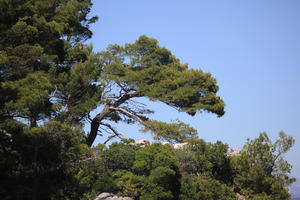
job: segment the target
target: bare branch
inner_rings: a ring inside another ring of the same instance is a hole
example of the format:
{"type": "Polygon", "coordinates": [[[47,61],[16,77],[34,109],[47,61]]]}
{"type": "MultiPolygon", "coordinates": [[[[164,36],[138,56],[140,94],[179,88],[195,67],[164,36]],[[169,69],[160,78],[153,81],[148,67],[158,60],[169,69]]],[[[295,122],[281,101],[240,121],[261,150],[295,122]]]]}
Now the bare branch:
{"type": "Polygon", "coordinates": [[[99,126],[99,130],[100,129],[106,133],[109,134],[111,134],[111,132],[107,130],[108,128],[107,127],[103,128],[104,127],[99,126]]]}
{"type": "MultiPolygon", "coordinates": [[[[112,138],[114,137],[118,137],[122,140],[126,140],[129,139],[125,137],[115,129],[109,124],[101,122],[99,122],[99,124],[107,127],[115,134],[112,138]]],[[[109,141],[111,139],[110,137],[109,141]]]]}
{"type": "Polygon", "coordinates": [[[103,135],[99,129],[97,135],[102,136],[103,136],[103,135]]]}
{"type": "Polygon", "coordinates": [[[119,92],[119,96],[120,96],[124,95],[122,93],[123,90],[125,94],[128,92],[122,85],[121,83],[116,82],[116,83],[121,89],[119,92]]]}
{"type": "Polygon", "coordinates": [[[90,121],[94,120],[90,117],[90,113],[89,111],[87,117],[90,121]]]}
{"type": "Polygon", "coordinates": [[[134,104],[135,106],[143,108],[146,107],[146,104],[136,101],[135,101],[131,99],[128,101],[130,104],[134,104]]]}
{"type": "Polygon", "coordinates": [[[116,135],[112,135],[111,137],[110,135],[104,143],[105,144],[115,137],[116,137],[116,135]]]}
{"type": "Polygon", "coordinates": [[[130,94],[126,93],[128,94],[125,94],[120,98],[116,101],[114,102],[113,106],[116,107],[117,107],[122,104],[126,101],[132,98],[137,96],[138,95],[134,93],[130,94]]]}
{"type": "Polygon", "coordinates": [[[121,112],[126,115],[132,118],[133,118],[143,125],[145,125],[144,121],[138,116],[134,114],[123,108],[119,108],[113,107],[111,105],[110,109],[113,110],[121,112]]]}
{"type": "Polygon", "coordinates": [[[7,114],[2,116],[2,117],[7,118],[21,118],[28,119],[31,117],[21,115],[19,114],[10,114],[7,110],[7,114]]]}

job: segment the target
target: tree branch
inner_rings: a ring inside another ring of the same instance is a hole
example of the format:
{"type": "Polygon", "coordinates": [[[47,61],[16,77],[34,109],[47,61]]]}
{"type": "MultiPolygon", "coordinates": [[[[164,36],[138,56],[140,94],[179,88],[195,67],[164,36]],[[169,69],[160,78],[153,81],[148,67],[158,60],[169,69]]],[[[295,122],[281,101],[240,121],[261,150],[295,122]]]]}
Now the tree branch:
{"type": "Polygon", "coordinates": [[[143,125],[145,125],[144,121],[138,116],[134,114],[123,108],[118,108],[111,106],[110,109],[113,110],[121,112],[129,117],[133,118],[137,121],[143,125]]]}
{"type": "Polygon", "coordinates": [[[137,96],[137,94],[135,93],[129,94],[127,93],[123,95],[123,96],[113,103],[113,106],[116,107],[117,107],[129,99],[137,96]]]}
{"type": "MultiPolygon", "coordinates": [[[[135,93],[130,93],[132,94],[125,94],[113,103],[107,103],[102,111],[94,117],[91,123],[91,130],[87,138],[87,142],[88,146],[92,146],[93,143],[97,135],[98,129],[101,122],[104,118],[114,110],[114,109],[111,108],[115,108],[119,106],[125,102],[129,99],[134,97],[138,97],[139,95],[135,93]]],[[[133,118],[137,119],[136,117],[133,118]]],[[[139,121],[142,122],[142,120],[139,121]]],[[[135,116],[134,114],[133,116],[135,116]]]]}
{"type": "Polygon", "coordinates": [[[117,136],[115,135],[111,135],[113,136],[109,136],[104,143],[105,144],[115,137],[117,136]]]}
{"type": "Polygon", "coordinates": [[[121,140],[125,140],[129,139],[125,137],[115,129],[109,124],[101,122],[99,122],[99,124],[107,127],[115,134],[113,136],[109,136],[108,139],[103,143],[105,144],[110,140],[115,137],[117,137],[121,139],[121,140]]]}

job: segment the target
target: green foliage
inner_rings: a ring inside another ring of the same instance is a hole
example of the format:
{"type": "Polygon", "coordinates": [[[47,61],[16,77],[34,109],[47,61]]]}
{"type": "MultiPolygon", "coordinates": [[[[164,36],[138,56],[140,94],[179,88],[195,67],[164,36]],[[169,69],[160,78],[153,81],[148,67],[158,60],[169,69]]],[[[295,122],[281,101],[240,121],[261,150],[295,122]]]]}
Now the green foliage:
{"type": "Polygon", "coordinates": [[[83,199],[88,196],[92,198],[93,197],[102,192],[114,192],[116,189],[116,187],[114,179],[111,173],[103,172],[99,172],[96,167],[98,166],[91,167],[91,166],[88,168],[85,167],[78,172],[75,177],[78,182],[77,189],[76,193],[77,191],[76,197],[72,197],[74,198],[83,199]]]}
{"type": "Polygon", "coordinates": [[[92,4],[90,0],[77,1],[73,0],[61,1],[51,0],[46,2],[41,0],[32,0],[28,1],[20,0],[14,1],[9,0],[5,1],[0,1],[1,12],[0,13],[0,94],[1,92],[0,103],[2,117],[17,119],[22,119],[28,122],[33,126],[37,126],[39,120],[48,120],[58,116],[61,121],[67,119],[72,123],[78,123],[96,106],[101,94],[100,86],[96,86],[95,82],[98,78],[100,68],[96,63],[96,59],[92,52],[90,47],[83,45],[84,41],[92,36],[89,25],[95,21],[96,17],[88,18],[87,16],[90,10],[92,4]]]}
{"type": "Polygon", "coordinates": [[[52,98],[52,102],[55,102],[58,107],[56,114],[56,118],[59,120],[66,120],[72,123],[77,124],[84,120],[88,113],[95,108],[98,104],[100,100],[102,92],[102,86],[96,83],[99,78],[101,68],[98,63],[98,58],[92,53],[92,49],[89,45],[88,47],[82,47],[87,57],[85,61],[81,61],[75,64],[70,70],[66,72],[60,72],[59,74],[57,69],[53,69],[51,72],[56,90],[52,98]]]}
{"type": "Polygon", "coordinates": [[[214,200],[218,199],[219,200],[235,200],[236,196],[232,189],[224,184],[223,184],[216,180],[203,176],[188,176],[184,177],[181,184],[182,184],[181,189],[180,200],[196,200],[201,199],[214,200]]]}
{"type": "Polygon", "coordinates": [[[214,144],[204,142],[203,140],[191,138],[187,140],[188,144],[187,148],[181,149],[176,150],[177,159],[178,159],[182,173],[197,175],[204,175],[221,181],[230,185],[232,181],[232,171],[230,165],[230,160],[226,154],[228,150],[228,145],[224,144],[219,141],[214,144]]]}
{"type": "Polygon", "coordinates": [[[0,196],[6,199],[50,199],[64,189],[65,196],[70,196],[66,185],[76,185],[74,175],[78,169],[78,160],[85,158],[89,154],[89,150],[84,143],[83,132],[80,123],[70,126],[75,121],[74,117],[78,122],[95,106],[100,92],[92,80],[96,80],[95,64],[91,49],[81,43],[92,36],[88,26],[97,19],[87,17],[92,4],[90,0],[51,0],[47,1],[37,0],[0,0],[0,112],[1,152],[1,177],[0,196]],[[66,81],[70,77],[85,88],[80,88],[75,83],[68,85],[68,91],[61,90],[61,85],[66,85],[66,81]],[[75,89],[82,92],[74,98],[75,89]],[[71,116],[62,116],[67,109],[71,116]],[[78,75],[84,71],[88,72],[88,75],[78,75]],[[72,103],[66,103],[66,98],[69,102],[72,96],[72,103]],[[83,79],[76,78],[75,74],[83,79]],[[97,95],[91,92],[97,91],[97,95]]]}
{"type": "Polygon", "coordinates": [[[259,193],[261,194],[254,195],[254,196],[248,199],[252,200],[270,200],[274,199],[264,193],[259,193]]]}
{"type": "Polygon", "coordinates": [[[5,57],[2,61],[6,61],[1,66],[1,79],[15,80],[19,78],[24,77],[29,73],[38,70],[47,71],[52,64],[58,64],[63,67],[65,61],[73,61],[68,59],[70,48],[65,48],[68,44],[72,45],[91,37],[92,33],[88,28],[90,24],[96,21],[95,16],[89,19],[87,16],[90,10],[92,4],[90,0],[76,1],[71,0],[63,1],[52,0],[45,2],[41,0],[32,0],[28,1],[22,0],[8,0],[0,2],[0,50],[5,57]]]}
{"type": "Polygon", "coordinates": [[[134,162],[133,169],[136,173],[143,175],[148,175],[150,174],[152,169],[154,169],[158,167],[168,167],[175,171],[179,170],[178,169],[175,155],[170,146],[157,143],[154,144],[146,147],[139,150],[136,155],[136,161],[134,162]]]}
{"type": "Polygon", "coordinates": [[[195,137],[197,131],[188,125],[178,121],[170,124],[149,119],[147,115],[153,113],[143,105],[136,102],[132,104],[131,99],[145,97],[152,101],[159,101],[174,108],[180,112],[185,112],[193,116],[198,112],[206,111],[216,114],[220,117],[225,113],[224,108],[225,104],[221,98],[217,96],[218,88],[216,81],[211,75],[200,70],[196,70],[188,69],[188,64],[181,64],[179,60],[167,49],[159,45],[157,40],[145,36],[141,36],[133,43],[122,46],[116,45],[109,46],[106,51],[103,51],[98,54],[103,66],[103,70],[101,76],[104,89],[102,98],[104,106],[103,110],[98,113],[92,121],[91,126],[91,130],[87,139],[87,144],[91,147],[96,137],[100,125],[105,126],[109,128],[114,135],[120,135],[108,125],[103,125],[103,120],[123,121],[129,123],[139,122],[144,127],[142,131],[149,131],[154,134],[156,139],[165,139],[171,141],[181,141],[188,137],[195,137]]]}
{"type": "Polygon", "coordinates": [[[197,137],[197,131],[193,128],[186,124],[178,120],[173,123],[168,123],[152,120],[148,120],[145,122],[145,126],[142,131],[146,132],[151,131],[153,134],[155,139],[159,140],[164,139],[171,142],[175,141],[176,142],[182,142],[184,139],[193,137],[197,137]]]}
{"type": "Polygon", "coordinates": [[[141,199],[177,199],[180,186],[179,182],[180,176],[177,161],[174,152],[170,146],[162,145],[157,143],[145,147],[137,151],[134,164],[131,172],[125,171],[120,171],[116,172],[117,182],[121,195],[129,196],[141,199]]]}
{"type": "Polygon", "coordinates": [[[137,199],[144,193],[146,189],[145,187],[147,186],[146,179],[145,177],[136,175],[133,173],[129,171],[117,171],[114,175],[114,176],[116,179],[116,183],[118,188],[119,194],[125,196],[129,196],[133,198],[137,199]]]}
{"type": "Polygon", "coordinates": [[[104,166],[105,166],[106,170],[116,171],[119,170],[128,170],[132,167],[135,160],[136,150],[137,152],[138,147],[132,145],[128,145],[123,143],[113,143],[110,147],[110,148],[106,150],[101,154],[101,158],[104,166]]]}
{"type": "Polygon", "coordinates": [[[211,74],[202,72],[201,70],[190,70],[186,64],[180,64],[180,61],[165,48],[159,46],[157,40],[143,36],[142,35],[134,44],[126,44],[124,47],[116,45],[110,46],[107,51],[101,52],[100,56],[105,64],[104,71],[106,78],[122,85],[127,89],[135,91],[136,96],[145,96],[154,101],[158,100],[178,109],[179,111],[186,112],[193,115],[198,111],[205,110],[222,116],[224,113],[224,103],[216,94],[218,87],[215,79],[211,77],[211,74]]]}
{"type": "Polygon", "coordinates": [[[7,81],[1,84],[2,89],[8,92],[16,95],[16,99],[15,97],[4,103],[4,109],[8,110],[16,116],[25,118],[31,120],[32,125],[36,127],[36,121],[42,119],[51,115],[51,111],[53,111],[52,105],[49,101],[49,92],[52,86],[46,74],[42,72],[36,72],[30,74],[26,77],[17,81],[7,81]]]}
{"type": "Polygon", "coordinates": [[[8,149],[9,153],[4,155],[1,162],[4,162],[9,168],[1,172],[1,180],[5,180],[1,184],[1,196],[6,196],[6,199],[33,199],[38,197],[44,199],[50,199],[51,195],[63,185],[68,179],[80,158],[85,152],[86,145],[82,146],[82,136],[81,132],[74,130],[66,124],[62,124],[58,122],[52,122],[40,127],[26,128],[20,131],[18,135],[14,135],[12,140],[5,144],[4,148],[8,149]]]}
{"type": "Polygon", "coordinates": [[[243,149],[240,156],[234,157],[232,161],[233,168],[235,171],[234,184],[241,192],[243,194],[250,197],[261,199],[268,198],[275,199],[289,199],[290,197],[286,187],[296,179],[289,178],[288,173],[290,173],[291,165],[281,157],[294,145],[294,140],[292,137],[286,136],[284,132],[279,133],[280,138],[274,143],[271,142],[266,133],[262,133],[257,139],[249,140],[243,149]],[[262,196],[267,195],[267,197],[262,196]]]}
{"type": "Polygon", "coordinates": [[[135,100],[144,96],[151,101],[160,101],[178,110],[193,116],[198,112],[212,112],[220,117],[225,113],[223,100],[217,95],[218,86],[215,78],[209,73],[194,69],[189,69],[187,64],[183,64],[167,49],[159,45],[157,40],[143,36],[133,43],[122,46],[112,45],[102,52],[94,53],[91,46],[83,43],[93,35],[88,26],[96,21],[97,17],[89,17],[92,0],[0,0],[0,173],[0,195],[3,200],[22,199],[44,199],[84,200],[93,199],[99,192],[111,192],[141,200],[214,199],[236,199],[232,189],[252,199],[261,200],[276,199],[289,199],[289,194],[285,187],[294,181],[288,175],[292,167],[281,157],[295,144],[293,139],[280,132],[280,139],[273,144],[265,134],[261,134],[259,138],[247,142],[240,156],[230,158],[226,154],[228,149],[227,145],[220,142],[213,144],[197,139],[197,130],[178,120],[168,123],[149,119],[148,115],[154,112],[135,100]],[[151,132],[156,140],[166,140],[172,143],[187,142],[188,147],[176,151],[170,145],[154,144],[142,148],[134,146],[111,125],[110,121],[132,123],[138,122],[143,126],[142,131],[151,132]],[[90,148],[99,132],[99,128],[104,131],[112,133],[108,138],[120,137],[124,143],[114,143],[110,146],[100,145],[90,148]],[[91,129],[87,136],[82,127],[87,120],[91,120],[91,129]],[[104,109],[91,119],[89,113],[100,106],[104,109]]]}

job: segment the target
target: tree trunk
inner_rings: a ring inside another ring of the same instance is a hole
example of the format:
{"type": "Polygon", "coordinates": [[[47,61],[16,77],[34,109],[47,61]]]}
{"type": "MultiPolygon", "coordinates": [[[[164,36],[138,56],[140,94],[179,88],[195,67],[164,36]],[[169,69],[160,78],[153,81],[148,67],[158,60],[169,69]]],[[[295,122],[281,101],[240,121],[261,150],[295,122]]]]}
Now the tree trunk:
{"type": "Polygon", "coordinates": [[[96,116],[92,121],[91,123],[91,127],[90,132],[86,141],[88,146],[91,147],[93,143],[96,138],[98,131],[99,125],[100,127],[100,123],[105,117],[105,116],[113,111],[115,111],[110,108],[112,107],[116,108],[122,104],[129,99],[134,97],[138,97],[140,95],[136,94],[125,94],[122,96],[116,101],[112,104],[106,104],[103,110],[98,114],[96,116]]]}
{"type": "Polygon", "coordinates": [[[37,125],[37,121],[35,117],[30,117],[30,127],[36,127],[37,125]]]}
{"type": "Polygon", "coordinates": [[[87,139],[87,145],[91,147],[93,143],[96,138],[98,132],[99,124],[100,126],[99,122],[101,122],[104,118],[105,116],[111,112],[113,112],[110,109],[110,105],[106,105],[104,109],[103,108],[102,112],[97,115],[96,116],[92,121],[91,123],[91,127],[90,132],[87,139]]]}

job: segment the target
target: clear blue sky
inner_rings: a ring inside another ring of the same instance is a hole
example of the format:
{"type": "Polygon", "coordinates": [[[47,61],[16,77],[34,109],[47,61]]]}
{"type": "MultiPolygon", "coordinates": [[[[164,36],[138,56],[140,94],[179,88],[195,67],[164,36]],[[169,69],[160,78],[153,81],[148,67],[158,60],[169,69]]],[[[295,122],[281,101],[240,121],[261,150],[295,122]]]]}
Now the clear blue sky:
{"type": "MultiPolygon", "coordinates": [[[[151,104],[151,107],[159,111],[152,117],[167,121],[178,118],[190,124],[198,130],[200,138],[213,142],[220,140],[234,148],[241,148],[248,138],[252,139],[258,136],[260,132],[267,132],[273,141],[278,137],[278,132],[282,130],[296,139],[296,144],[286,157],[294,167],[292,175],[300,179],[300,64],[300,0],[254,0],[250,1],[230,0],[189,0],[185,1],[163,0],[117,0],[95,0],[92,14],[100,17],[99,21],[91,27],[94,33],[93,39],[88,41],[94,45],[95,52],[104,50],[108,44],[121,44],[133,42],[142,34],[155,38],[164,46],[169,49],[184,63],[189,63],[190,67],[210,72],[218,81],[220,88],[219,94],[226,103],[226,114],[221,118],[205,113],[190,117],[185,114],[178,114],[173,110],[161,104],[151,104]]],[[[150,137],[136,132],[139,128],[120,125],[119,130],[124,133],[130,133],[138,139],[150,137]]]]}

